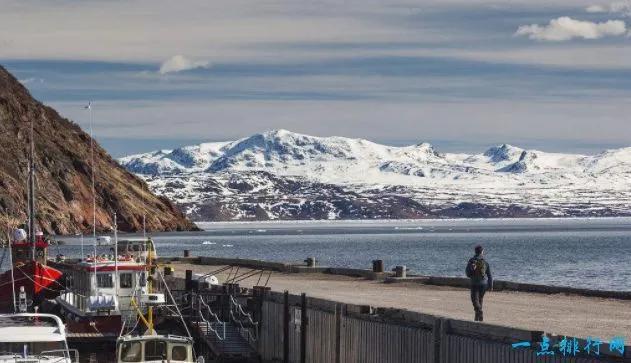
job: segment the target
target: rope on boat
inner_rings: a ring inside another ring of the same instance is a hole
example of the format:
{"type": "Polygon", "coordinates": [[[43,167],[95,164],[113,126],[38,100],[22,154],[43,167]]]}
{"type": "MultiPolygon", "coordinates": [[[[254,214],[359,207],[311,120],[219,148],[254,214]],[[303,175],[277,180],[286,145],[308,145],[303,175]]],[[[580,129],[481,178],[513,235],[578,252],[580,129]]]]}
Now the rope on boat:
{"type": "MultiPolygon", "coordinates": [[[[59,291],[51,289],[39,283],[34,280],[18,266],[14,266],[21,272],[22,272],[23,276],[32,282],[36,285],[48,291],[56,293],[59,291]]],[[[46,279],[53,282],[57,284],[61,287],[63,288],[63,285],[56,280],[46,277],[46,279]]]]}

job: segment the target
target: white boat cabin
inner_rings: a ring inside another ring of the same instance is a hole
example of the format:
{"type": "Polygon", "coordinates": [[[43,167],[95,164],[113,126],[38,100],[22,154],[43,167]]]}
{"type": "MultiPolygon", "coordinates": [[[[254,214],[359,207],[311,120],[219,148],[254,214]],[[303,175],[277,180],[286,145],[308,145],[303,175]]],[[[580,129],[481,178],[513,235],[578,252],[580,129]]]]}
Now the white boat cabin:
{"type": "Polygon", "coordinates": [[[63,309],[71,313],[82,315],[88,314],[93,315],[107,315],[128,312],[133,314],[131,304],[131,297],[146,293],[147,287],[146,265],[128,256],[119,256],[118,261],[114,261],[113,256],[100,256],[95,259],[91,257],[76,264],[65,264],[63,269],[66,281],[66,289],[57,299],[63,309]]]}
{"type": "Polygon", "coordinates": [[[79,356],[77,351],[68,349],[64,325],[59,317],[49,314],[25,314],[14,314],[0,315],[0,363],[19,363],[23,362],[34,363],[46,362],[51,363],[79,363],[79,356]]]}
{"type": "Polygon", "coordinates": [[[171,335],[145,335],[141,336],[124,336],[118,339],[117,346],[117,362],[121,363],[136,362],[195,362],[192,348],[193,342],[191,338],[171,335]]]}

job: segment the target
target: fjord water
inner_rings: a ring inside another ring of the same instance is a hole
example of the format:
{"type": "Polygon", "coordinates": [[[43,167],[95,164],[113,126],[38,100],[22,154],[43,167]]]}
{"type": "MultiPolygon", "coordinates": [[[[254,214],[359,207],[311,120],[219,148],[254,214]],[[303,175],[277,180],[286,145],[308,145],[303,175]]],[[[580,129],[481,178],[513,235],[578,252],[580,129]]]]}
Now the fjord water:
{"type": "MultiPolygon", "coordinates": [[[[299,263],[308,257],[315,257],[320,265],[370,268],[372,259],[383,259],[387,268],[405,264],[415,274],[447,276],[464,276],[464,268],[476,244],[483,244],[495,279],[593,289],[631,291],[631,218],[597,218],[593,219],[523,219],[388,221],[228,223],[200,223],[206,231],[191,233],[165,233],[153,234],[160,256],[181,256],[184,249],[189,249],[193,255],[247,258],[299,263]]],[[[58,247],[67,256],[79,256],[78,237],[63,238],[68,243],[58,247]]],[[[85,253],[91,253],[91,239],[85,238],[85,253]]]]}

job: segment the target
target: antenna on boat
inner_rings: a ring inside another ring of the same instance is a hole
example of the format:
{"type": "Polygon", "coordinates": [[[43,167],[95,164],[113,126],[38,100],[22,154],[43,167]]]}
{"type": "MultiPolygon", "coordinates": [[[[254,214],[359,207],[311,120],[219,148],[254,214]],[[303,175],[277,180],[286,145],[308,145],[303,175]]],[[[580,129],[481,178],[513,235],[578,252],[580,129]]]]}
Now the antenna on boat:
{"type": "Polygon", "coordinates": [[[11,227],[9,223],[7,223],[7,240],[9,251],[9,263],[11,271],[12,294],[13,304],[13,310],[16,314],[17,312],[17,307],[15,289],[15,285],[14,272],[12,256],[12,250],[11,235],[10,237],[11,231],[11,227]]]}
{"type": "Polygon", "coordinates": [[[84,250],[84,236],[82,231],[80,235],[81,241],[81,254],[80,261],[85,257],[84,250]]]}
{"type": "MultiPolygon", "coordinates": [[[[155,331],[153,321],[153,306],[149,305],[147,313],[147,326],[149,334],[155,334],[155,331]]],[[[147,276],[150,277],[151,276],[152,262],[153,264],[151,251],[149,246],[147,253],[147,260],[146,264],[147,272],[147,276]]],[[[147,290],[149,294],[153,293],[153,279],[148,277],[147,286],[147,290]]],[[[143,242],[143,244],[147,245],[146,238],[143,242]]]]}
{"type": "MultiPolygon", "coordinates": [[[[92,228],[93,226],[94,250],[94,257],[93,255],[95,279],[96,278],[97,266],[96,262],[97,258],[97,247],[96,224],[96,206],[95,183],[95,167],[94,150],[93,127],[93,117],[92,113],[91,100],[85,107],[89,112],[90,139],[91,168],[91,182],[93,202],[93,221],[92,228]]],[[[98,291],[98,280],[96,285],[97,293],[98,291]]]]}
{"type": "MultiPolygon", "coordinates": [[[[147,240],[146,227],[146,210],[144,205],[143,207],[143,249],[148,253],[150,253],[153,246],[149,245],[147,240]]],[[[142,184],[142,189],[143,193],[141,193],[141,197],[144,202],[146,202],[144,192],[146,191],[144,187],[148,184],[147,183],[145,179],[143,186],[142,184]]],[[[151,241],[151,244],[153,244],[153,241],[151,241]]],[[[145,258],[145,264],[146,262],[146,256],[145,258]]]]}
{"type": "Polygon", "coordinates": [[[118,250],[117,219],[117,215],[115,211],[114,213],[113,221],[114,223],[114,242],[115,246],[114,263],[115,272],[114,273],[115,279],[114,284],[115,282],[115,293],[117,297],[119,294],[119,286],[120,284],[118,270],[118,250]]]}
{"type": "Polygon", "coordinates": [[[29,161],[28,192],[28,211],[29,215],[28,232],[29,241],[31,245],[31,255],[33,262],[36,258],[35,237],[35,166],[34,159],[35,155],[34,140],[34,125],[33,118],[30,118],[30,150],[29,161]]]}

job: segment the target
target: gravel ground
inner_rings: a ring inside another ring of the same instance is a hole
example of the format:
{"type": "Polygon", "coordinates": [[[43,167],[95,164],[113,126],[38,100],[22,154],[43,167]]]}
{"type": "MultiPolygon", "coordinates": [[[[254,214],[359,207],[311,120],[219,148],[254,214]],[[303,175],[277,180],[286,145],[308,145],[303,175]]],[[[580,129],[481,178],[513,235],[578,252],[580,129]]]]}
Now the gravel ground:
{"type": "MultiPolygon", "coordinates": [[[[488,323],[534,330],[542,330],[548,333],[586,338],[591,335],[608,342],[612,336],[625,336],[627,345],[631,336],[631,301],[588,297],[560,294],[551,295],[515,292],[488,292],[484,299],[484,318],[488,323]]],[[[336,275],[313,273],[290,274],[274,272],[268,282],[274,292],[287,290],[294,294],[305,293],[309,296],[327,299],[347,303],[398,308],[463,320],[473,319],[473,312],[468,289],[432,286],[415,283],[386,284],[381,282],[336,275]]],[[[183,277],[185,269],[191,269],[196,273],[204,273],[216,270],[220,266],[209,266],[182,264],[174,264],[176,276],[183,277]]],[[[242,286],[250,287],[257,283],[258,276],[241,282],[242,286]]],[[[219,282],[224,281],[228,275],[218,274],[219,282]]],[[[241,268],[240,274],[249,270],[241,268]]]]}

